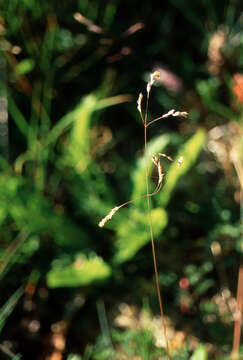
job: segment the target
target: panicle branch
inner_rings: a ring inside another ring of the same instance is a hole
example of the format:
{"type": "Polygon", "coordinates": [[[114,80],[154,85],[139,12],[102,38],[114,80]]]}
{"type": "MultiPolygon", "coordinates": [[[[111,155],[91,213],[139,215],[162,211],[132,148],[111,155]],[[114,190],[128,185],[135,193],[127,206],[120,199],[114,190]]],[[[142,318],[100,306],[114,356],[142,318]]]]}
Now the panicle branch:
{"type": "MultiPolygon", "coordinates": [[[[154,155],[151,155],[151,159],[153,163],[157,168],[158,174],[158,181],[157,185],[155,189],[152,193],[142,195],[141,197],[131,200],[128,201],[120,205],[113,208],[99,223],[99,227],[103,227],[113,216],[118,210],[126,205],[130,204],[135,201],[142,198],[147,197],[151,197],[157,194],[160,190],[163,184],[163,179],[164,181],[165,174],[163,171],[163,167],[159,158],[160,156],[163,157],[167,158],[168,160],[173,161],[173,159],[169,156],[163,153],[158,153],[158,156],[154,155]]],[[[178,166],[180,166],[183,160],[182,156],[178,160],[178,166]]]]}
{"type": "MultiPolygon", "coordinates": [[[[165,114],[147,123],[147,116],[148,108],[147,110],[149,96],[151,88],[155,81],[160,79],[160,71],[155,71],[150,74],[150,78],[147,84],[147,103],[145,113],[145,120],[143,115],[142,108],[143,95],[140,91],[137,101],[137,109],[140,114],[143,124],[145,128],[157,121],[164,118],[171,116],[177,117],[178,116],[187,117],[188,113],[184,111],[177,111],[174,109],[172,109],[165,114]]],[[[163,153],[158,153],[158,156],[152,155],[152,161],[157,168],[158,174],[158,181],[157,185],[155,189],[152,193],[143,195],[142,197],[150,197],[158,193],[162,186],[165,174],[163,171],[163,167],[160,161],[159,157],[164,157],[173,162],[173,158],[163,153]]],[[[113,216],[120,208],[139,199],[134,199],[129,201],[128,201],[119,206],[114,207],[99,223],[99,227],[103,227],[113,216]]],[[[181,166],[184,158],[180,157],[177,162],[177,166],[181,166]]]]}
{"type": "Polygon", "coordinates": [[[185,118],[188,116],[188,113],[184,111],[177,111],[174,109],[172,109],[165,114],[147,123],[147,127],[153,123],[159,120],[164,118],[168,118],[170,116],[175,116],[173,117],[181,116],[185,118]]]}

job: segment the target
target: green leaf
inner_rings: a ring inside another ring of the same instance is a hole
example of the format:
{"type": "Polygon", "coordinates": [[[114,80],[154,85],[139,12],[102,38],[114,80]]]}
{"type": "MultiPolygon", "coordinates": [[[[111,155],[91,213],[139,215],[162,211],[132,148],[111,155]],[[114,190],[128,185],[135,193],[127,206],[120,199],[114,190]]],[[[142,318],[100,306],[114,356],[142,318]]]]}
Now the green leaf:
{"type": "Polygon", "coordinates": [[[8,101],[8,109],[10,114],[19,130],[25,137],[27,137],[29,133],[29,125],[26,120],[24,116],[21,112],[18,107],[14,101],[12,96],[9,96],[8,101]]]}
{"type": "Polygon", "coordinates": [[[19,176],[11,176],[4,175],[0,175],[0,205],[2,218],[2,222],[8,214],[14,221],[19,230],[24,228],[29,234],[34,233],[39,235],[43,233],[48,234],[55,240],[57,244],[64,247],[73,248],[75,247],[81,249],[87,241],[87,235],[81,227],[78,227],[62,214],[58,213],[52,206],[49,200],[43,196],[41,192],[35,191],[28,182],[25,182],[23,178],[19,176]]]}
{"type": "MultiPolygon", "coordinates": [[[[89,117],[94,111],[101,110],[107,107],[122,103],[130,99],[125,95],[121,95],[102,99],[98,101],[98,97],[95,93],[89,95],[81,100],[81,102],[76,106],[74,110],[71,111],[60,119],[54,127],[50,131],[44,143],[45,146],[55,143],[58,138],[66,131],[72,126],[72,124],[79,120],[80,115],[89,113],[89,117]],[[84,109],[86,106],[86,112],[84,109]],[[93,96],[93,101],[91,100],[93,96]],[[89,98],[87,101],[87,97],[89,98]]],[[[85,127],[89,128],[89,122],[90,118],[86,118],[84,122],[86,123],[85,127]]],[[[73,130],[74,132],[78,129],[73,130]]],[[[72,135],[75,138],[74,134],[72,135]]]]}
{"type": "Polygon", "coordinates": [[[97,95],[93,94],[90,94],[84,97],[78,108],[74,114],[74,120],[70,138],[69,152],[70,158],[77,172],[79,173],[84,171],[90,161],[90,145],[89,132],[91,124],[92,115],[95,110],[98,100],[97,95]]]}
{"type": "Polygon", "coordinates": [[[73,125],[70,137],[69,154],[72,162],[77,172],[80,173],[84,171],[91,160],[90,155],[90,138],[89,138],[91,123],[94,113],[97,110],[103,109],[107,107],[115,105],[128,100],[128,96],[119,96],[107,98],[100,99],[100,95],[98,91],[94,93],[88,95],[83,98],[80,104],[73,114],[73,125]]]}
{"type": "MultiPolygon", "coordinates": [[[[142,247],[151,241],[149,229],[148,218],[147,214],[137,209],[128,209],[123,211],[127,211],[127,216],[124,217],[122,221],[118,223],[117,229],[116,252],[114,259],[114,263],[118,264],[128,260],[132,258],[142,247]]],[[[167,214],[164,209],[156,208],[151,211],[152,222],[153,228],[153,233],[156,238],[167,225],[167,214]]]]}
{"type": "Polygon", "coordinates": [[[80,355],[74,354],[73,355],[72,353],[68,355],[67,360],[82,360],[82,357],[80,355]]]}
{"type": "Polygon", "coordinates": [[[4,305],[0,310],[0,332],[1,332],[5,324],[7,319],[12,312],[16,305],[20,297],[22,296],[23,292],[24,291],[22,285],[7,301],[4,305]]]}
{"type": "Polygon", "coordinates": [[[205,293],[211,288],[213,287],[215,283],[213,279],[206,279],[202,281],[201,281],[194,291],[194,293],[198,296],[199,296],[205,293]]]}
{"type": "Polygon", "coordinates": [[[54,267],[48,272],[47,276],[47,280],[48,286],[52,288],[63,287],[70,287],[85,286],[98,281],[103,281],[108,278],[111,274],[111,269],[108,264],[104,262],[102,258],[95,255],[88,259],[82,254],[76,257],[76,261],[70,265],[63,267],[54,267]]]}
{"type": "Polygon", "coordinates": [[[196,349],[193,354],[190,358],[190,360],[207,360],[208,358],[207,352],[204,346],[203,345],[199,345],[196,349]]]}
{"type": "Polygon", "coordinates": [[[227,117],[230,119],[235,118],[235,115],[230,108],[221,103],[218,98],[220,83],[219,79],[215,77],[214,77],[207,80],[202,80],[198,81],[196,86],[199,94],[203,103],[211,112],[219,114],[220,116],[227,117]]]}
{"type": "Polygon", "coordinates": [[[166,181],[163,187],[161,192],[155,198],[158,199],[158,203],[164,207],[169,203],[172,193],[177,183],[183,175],[187,173],[187,172],[192,166],[196,160],[204,144],[206,136],[204,129],[199,129],[187,142],[179,152],[177,157],[173,163],[172,163],[166,176],[166,181]],[[179,168],[177,162],[182,155],[183,159],[183,163],[179,168]]]}
{"type": "Polygon", "coordinates": [[[25,59],[20,62],[16,65],[15,70],[16,74],[21,75],[27,74],[28,73],[32,71],[35,65],[35,61],[34,60],[30,58],[31,59],[25,59]]]}

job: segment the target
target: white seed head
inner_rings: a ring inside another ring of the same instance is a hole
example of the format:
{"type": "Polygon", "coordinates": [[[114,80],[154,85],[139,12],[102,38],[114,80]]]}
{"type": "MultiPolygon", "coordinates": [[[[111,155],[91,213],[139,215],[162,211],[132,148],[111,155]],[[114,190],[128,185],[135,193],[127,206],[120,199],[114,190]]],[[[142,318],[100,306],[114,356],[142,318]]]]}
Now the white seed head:
{"type": "Polygon", "coordinates": [[[221,254],[222,250],[220,243],[217,241],[213,241],[210,247],[211,247],[212,254],[215,256],[217,256],[221,254]]]}
{"type": "Polygon", "coordinates": [[[160,78],[160,73],[158,70],[150,74],[150,79],[147,85],[147,93],[150,93],[152,85],[154,84],[155,80],[159,80],[160,78]]]}
{"type": "Polygon", "coordinates": [[[181,116],[186,118],[188,115],[188,113],[186,112],[177,111],[173,113],[172,116],[181,116]]]}
{"type": "Polygon", "coordinates": [[[107,216],[100,221],[98,225],[100,226],[98,227],[103,227],[107,221],[109,221],[113,216],[119,209],[119,207],[114,207],[108,214],[107,216]]]}
{"type": "Polygon", "coordinates": [[[185,117],[185,119],[188,115],[188,112],[180,112],[180,116],[185,117]]]}
{"type": "Polygon", "coordinates": [[[158,183],[159,185],[162,184],[162,183],[164,176],[162,169],[162,166],[159,160],[158,162],[158,174],[159,178],[158,183]]]}
{"type": "Polygon", "coordinates": [[[173,109],[172,108],[169,112],[164,115],[165,116],[169,116],[174,114],[175,110],[173,109]]]}
{"type": "Polygon", "coordinates": [[[143,95],[144,94],[140,93],[137,101],[137,108],[140,113],[142,112],[141,106],[143,97],[143,95]]]}
{"type": "Polygon", "coordinates": [[[150,82],[152,86],[153,84],[155,81],[155,80],[159,80],[160,78],[160,73],[158,70],[156,71],[151,74],[150,75],[150,82]]]}

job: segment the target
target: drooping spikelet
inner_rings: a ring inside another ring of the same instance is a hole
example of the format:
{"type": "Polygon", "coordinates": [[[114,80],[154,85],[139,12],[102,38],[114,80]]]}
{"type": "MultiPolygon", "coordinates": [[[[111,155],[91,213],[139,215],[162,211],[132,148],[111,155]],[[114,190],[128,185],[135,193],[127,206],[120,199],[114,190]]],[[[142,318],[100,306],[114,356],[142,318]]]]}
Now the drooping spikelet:
{"type": "Polygon", "coordinates": [[[175,117],[178,116],[187,117],[188,115],[188,113],[184,111],[177,111],[174,109],[172,109],[169,111],[160,118],[170,117],[169,116],[171,115],[175,117]]]}
{"type": "Polygon", "coordinates": [[[152,86],[157,78],[157,80],[160,79],[160,72],[158,71],[156,71],[150,74],[150,79],[147,85],[147,92],[149,95],[152,86]]]}
{"type": "Polygon", "coordinates": [[[115,207],[109,212],[107,216],[102,219],[99,223],[99,227],[103,227],[107,221],[109,221],[113,216],[119,209],[121,207],[117,206],[115,207]]]}
{"type": "Polygon", "coordinates": [[[160,161],[158,157],[154,155],[152,155],[152,161],[155,165],[157,167],[158,173],[158,183],[156,189],[152,194],[152,195],[150,193],[150,196],[155,195],[158,192],[162,185],[165,173],[164,175],[163,170],[163,168],[160,161]]]}
{"type": "Polygon", "coordinates": [[[148,127],[149,126],[155,122],[161,119],[168,118],[170,116],[175,116],[173,117],[181,116],[186,118],[188,115],[188,113],[184,111],[176,111],[175,109],[171,109],[171,110],[164,114],[149,122],[148,122],[146,126],[148,127]]]}
{"type": "Polygon", "coordinates": [[[142,112],[141,103],[142,105],[143,94],[141,93],[139,93],[139,96],[137,102],[137,108],[140,113],[142,112]]]}
{"type": "Polygon", "coordinates": [[[181,116],[186,118],[188,116],[188,112],[182,112],[184,111],[180,112],[182,111],[177,111],[173,113],[172,116],[181,116]]]}
{"type": "Polygon", "coordinates": [[[166,158],[170,161],[173,161],[173,158],[170,156],[164,153],[159,153],[159,155],[166,158]]]}

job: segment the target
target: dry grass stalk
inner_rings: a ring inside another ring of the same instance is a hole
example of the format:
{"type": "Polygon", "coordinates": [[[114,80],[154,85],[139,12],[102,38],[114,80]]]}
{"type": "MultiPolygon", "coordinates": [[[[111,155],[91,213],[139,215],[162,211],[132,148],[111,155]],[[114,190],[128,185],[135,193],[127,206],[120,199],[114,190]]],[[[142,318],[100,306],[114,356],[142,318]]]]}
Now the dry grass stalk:
{"type": "MultiPolygon", "coordinates": [[[[146,168],[145,166],[146,174],[146,193],[142,197],[147,197],[147,204],[148,214],[149,228],[151,240],[152,250],[154,268],[156,285],[160,309],[161,319],[162,326],[166,342],[166,346],[167,354],[169,360],[171,359],[167,334],[164,313],[162,299],[160,289],[157,263],[153,232],[151,210],[150,197],[156,195],[160,190],[163,184],[164,176],[163,167],[161,163],[160,158],[161,157],[167,158],[168,160],[173,161],[171,157],[163,153],[159,153],[158,156],[152,154],[152,161],[157,168],[158,174],[158,182],[155,189],[151,194],[149,191],[148,168],[148,159],[146,159],[146,168]]],[[[177,111],[173,109],[165,114],[154,119],[148,122],[148,113],[149,99],[152,86],[160,77],[160,71],[156,71],[151,74],[146,88],[147,92],[145,112],[143,113],[142,107],[143,95],[144,94],[140,93],[137,102],[137,108],[141,118],[144,128],[144,154],[147,154],[147,130],[150,125],[157,121],[161,119],[167,118],[170,116],[178,117],[177,116],[187,117],[188,113],[186,112],[177,111]]],[[[107,216],[100,221],[99,226],[102,227],[105,225],[120,208],[137,200],[138,199],[133,199],[113,208],[108,214],[107,216]]],[[[177,163],[180,167],[184,159],[180,157],[177,163]]]]}
{"type": "MultiPolygon", "coordinates": [[[[239,358],[239,353],[241,333],[242,322],[243,314],[243,235],[242,233],[241,249],[239,271],[238,275],[237,296],[237,310],[235,315],[235,319],[233,341],[233,345],[231,357],[233,359],[239,358]]],[[[242,126],[239,130],[240,136],[234,139],[232,146],[231,153],[231,160],[233,164],[239,181],[240,189],[240,198],[241,218],[241,222],[243,227],[243,212],[242,214],[243,206],[243,172],[242,153],[242,149],[240,145],[243,128],[242,130],[242,126]]]]}

